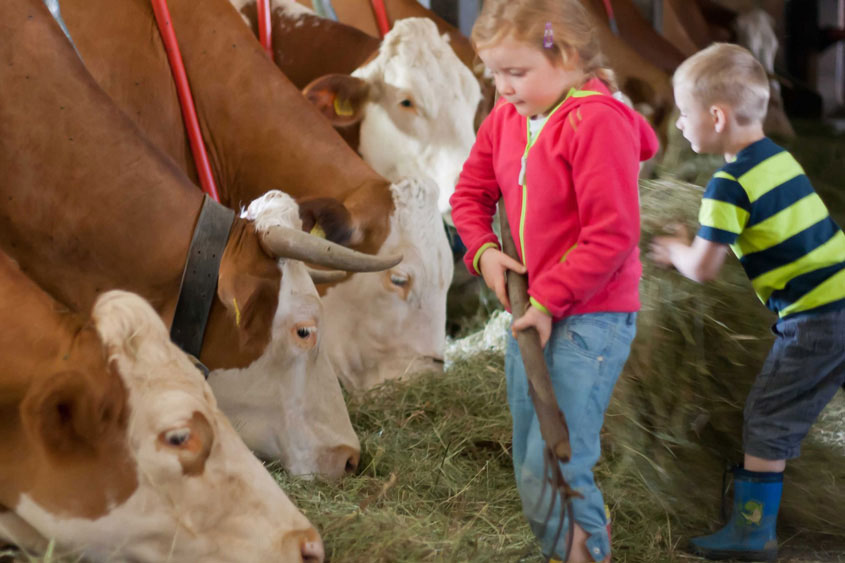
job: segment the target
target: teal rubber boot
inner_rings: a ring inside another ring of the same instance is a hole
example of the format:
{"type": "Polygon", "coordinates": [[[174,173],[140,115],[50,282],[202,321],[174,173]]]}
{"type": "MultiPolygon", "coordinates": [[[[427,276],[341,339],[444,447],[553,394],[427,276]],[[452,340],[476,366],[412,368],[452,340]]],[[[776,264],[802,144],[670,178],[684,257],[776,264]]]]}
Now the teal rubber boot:
{"type": "Polygon", "coordinates": [[[726,526],[713,534],[694,538],[690,542],[690,550],[695,554],[712,560],[767,561],[777,560],[776,522],[782,491],[783,473],[753,472],[738,468],[733,470],[734,480],[734,497],[732,514],[726,526]]]}

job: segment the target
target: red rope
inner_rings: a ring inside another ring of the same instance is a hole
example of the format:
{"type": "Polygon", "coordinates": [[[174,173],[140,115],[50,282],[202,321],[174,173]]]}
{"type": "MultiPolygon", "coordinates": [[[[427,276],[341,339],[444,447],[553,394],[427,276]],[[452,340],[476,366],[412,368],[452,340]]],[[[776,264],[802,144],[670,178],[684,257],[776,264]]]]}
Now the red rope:
{"type": "Polygon", "coordinates": [[[375,15],[380,34],[382,38],[390,31],[390,24],[388,19],[385,5],[383,0],[371,0],[372,7],[375,15]]]}
{"type": "Polygon", "coordinates": [[[183,116],[202,189],[206,193],[216,201],[220,201],[208,158],[203,141],[190,88],[181,55],[173,28],[166,0],[151,0],[159,30],[167,53],[181,106],[183,116]]]}
{"type": "Polygon", "coordinates": [[[273,60],[272,49],[271,11],[269,3],[270,0],[256,0],[259,37],[260,42],[266,53],[269,59],[273,60]]]}

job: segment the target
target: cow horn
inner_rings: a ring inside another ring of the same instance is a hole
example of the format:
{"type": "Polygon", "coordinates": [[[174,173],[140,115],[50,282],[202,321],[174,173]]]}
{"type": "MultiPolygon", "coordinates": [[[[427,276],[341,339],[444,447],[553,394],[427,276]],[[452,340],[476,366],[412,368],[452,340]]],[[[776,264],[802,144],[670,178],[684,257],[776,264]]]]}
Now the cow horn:
{"type": "Polygon", "coordinates": [[[308,268],[308,272],[314,284],[333,283],[338,282],[346,278],[348,274],[347,272],[338,270],[320,270],[308,268]]]}
{"type": "Polygon", "coordinates": [[[293,228],[287,227],[275,226],[264,232],[261,237],[261,244],[267,253],[278,258],[286,258],[295,259],[325,267],[354,272],[382,271],[397,265],[402,259],[402,255],[384,256],[379,256],[362,253],[293,228]]]}

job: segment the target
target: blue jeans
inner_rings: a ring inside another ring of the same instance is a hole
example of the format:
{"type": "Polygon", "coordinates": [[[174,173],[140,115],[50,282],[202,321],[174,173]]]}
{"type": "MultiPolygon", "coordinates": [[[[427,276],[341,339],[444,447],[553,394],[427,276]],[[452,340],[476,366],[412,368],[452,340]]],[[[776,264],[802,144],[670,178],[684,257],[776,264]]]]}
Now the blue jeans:
{"type": "MultiPolygon", "coordinates": [[[[594,560],[602,561],[610,551],[603,497],[595,483],[592,470],[600,456],[600,431],[613,388],[629,355],[631,344],[636,332],[636,313],[593,313],[565,318],[555,323],[544,354],[558,403],[568,422],[572,452],[571,462],[561,465],[564,479],[584,497],[572,500],[574,519],[588,535],[587,547],[594,560]]],[[[529,395],[527,379],[516,340],[508,333],[505,364],[509,405],[513,419],[513,460],[516,482],[525,515],[546,556],[561,559],[566,552],[566,534],[569,524],[559,502],[555,506],[549,521],[544,523],[552,497],[549,485],[544,488],[543,459],[544,443],[540,434],[539,424],[529,395]],[[555,535],[563,517],[564,521],[558,542],[554,544],[555,535]]]]}

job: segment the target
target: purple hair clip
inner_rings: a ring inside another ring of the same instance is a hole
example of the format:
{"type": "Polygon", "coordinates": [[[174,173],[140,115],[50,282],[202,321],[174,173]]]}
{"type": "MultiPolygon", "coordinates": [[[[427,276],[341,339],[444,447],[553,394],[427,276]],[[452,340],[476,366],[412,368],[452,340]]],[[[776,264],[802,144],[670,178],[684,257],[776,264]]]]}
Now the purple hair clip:
{"type": "Polygon", "coordinates": [[[552,24],[551,22],[546,22],[544,32],[543,40],[543,44],[544,48],[549,49],[553,47],[554,43],[552,24]]]}

